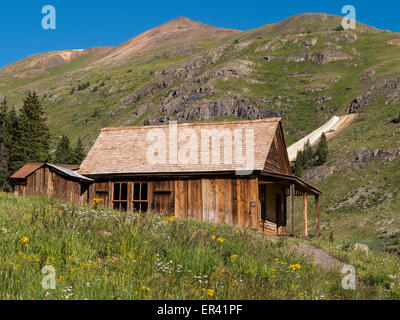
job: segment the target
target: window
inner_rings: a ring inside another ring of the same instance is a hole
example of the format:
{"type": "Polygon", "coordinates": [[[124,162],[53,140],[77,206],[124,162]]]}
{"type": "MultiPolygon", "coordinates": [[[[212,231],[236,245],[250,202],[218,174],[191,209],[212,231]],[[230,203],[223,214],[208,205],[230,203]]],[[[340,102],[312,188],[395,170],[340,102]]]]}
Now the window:
{"type": "Polygon", "coordinates": [[[128,205],[128,184],[126,183],[114,183],[113,186],[113,208],[120,211],[127,211],[128,205]]]}
{"type": "Polygon", "coordinates": [[[133,206],[133,210],[137,212],[147,212],[148,208],[148,184],[146,183],[140,182],[142,183],[136,182],[138,183],[133,183],[133,201],[132,199],[133,206]]]}

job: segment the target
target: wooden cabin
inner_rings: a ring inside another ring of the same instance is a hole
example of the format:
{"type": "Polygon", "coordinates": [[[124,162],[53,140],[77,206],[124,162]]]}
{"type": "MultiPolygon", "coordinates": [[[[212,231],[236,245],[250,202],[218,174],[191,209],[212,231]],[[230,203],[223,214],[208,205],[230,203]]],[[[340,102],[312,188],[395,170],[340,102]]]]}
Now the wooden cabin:
{"type": "Polygon", "coordinates": [[[89,191],[90,187],[93,187],[94,180],[90,178],[79,175],[77,172],[79,165],[72,165],[40,163],[28,163],[14,174],[10,177],[14,180],[15,185],[14,190],[15,194],[23,196],[36,195],[44,194],[80,204],[88,203],[89,199],[89,191]]]}
{"type": "Polygon", "coordinates": [[[314,196],[316,201],[316,228],[319,235],[319,224],[318,199],[322,192],[292,174],[280,118],[249,121],[219,122],[207,123],[175,124],[159,126],[108,128],[103,130],[78,171],[80,175],[94,179],[94,187],[90,188],[88,200],[101,199],[105,206],[119,210],[150,212],[181,218],[190,218],[208,222],[225,223],[281,235],[287,234],[287,221],[290,220],[288,233],[293,234],[294,214],[294,196],[302,196],[304,200],[304,234],[308,237],[307,196],[314,196]]]}

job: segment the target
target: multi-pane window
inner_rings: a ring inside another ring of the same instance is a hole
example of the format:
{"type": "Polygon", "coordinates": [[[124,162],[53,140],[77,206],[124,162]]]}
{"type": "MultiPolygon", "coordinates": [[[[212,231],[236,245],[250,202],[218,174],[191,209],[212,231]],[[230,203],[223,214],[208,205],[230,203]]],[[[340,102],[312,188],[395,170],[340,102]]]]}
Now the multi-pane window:
{"type": "Polygon", "coordinates": [[[133,197],[132,202],[133,206],[133,210],[137,212],[147,212],[148,208],[148,184],[143,182],[136,182],[134,183],[133,184],[133,197]]]}
{"type": "Polygon", "coordinates": [[[114,209],[122,211],[127,211],[128,207],[128,184],[126,183],[114,183],[113,186],[113,205],[114,209]]]}

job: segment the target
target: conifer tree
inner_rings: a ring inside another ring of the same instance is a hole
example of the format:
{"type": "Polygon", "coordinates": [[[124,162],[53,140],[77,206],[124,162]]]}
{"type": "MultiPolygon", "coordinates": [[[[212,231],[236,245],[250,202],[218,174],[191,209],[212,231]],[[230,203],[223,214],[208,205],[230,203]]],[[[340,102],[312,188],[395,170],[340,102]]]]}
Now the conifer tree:
{"type": "Polygon", "coordinates": [[[67,135],[63,134],[59,141],[54,155],[53,162],[57,164],[73,164],[74,158],[70,145],[70,141],[67,135]]]}
{"type": "Polygon", "coordinates": [[[21,142],[21,129],[19,123],[19,118],[15,110],[14,106],[12,106],[11,110],[8,114],[7,119],[7,129],[10,140],[8,163],[9,173],[12,174],[14,173],[25,164],[25,158],[24,147],[21,142]]]}
{"type": "Polygon", "coordinates": [[[293,168],[293,172],[296,176],[301,177],[302,177],[303,173],[304,160],[303,153],[301,150],[298,150],[297,154],[296,161],[293,168]]]}
{"type": "Polygon", "coordinates": [[[314,154],[309,140],[308,139],[304,147],[303,156],[303,168],[307,168],[313,165],[314,161],[314,154]]]}
{"type": "Polygon", "coordinates": [[[85,157],[86,156],[81,138],[82,137],[79,137],[75,148],[73,154],[73,164],[81,164],[85,157]]]}
{"type": "Polygon", "coordinates": [[[35,92],[30,91],[23,101],[23,105],[20,114],[20,121],[19,121],[21,132],[21,145],[24,149],[24,162],[47,162],[49,158],[50,132],[46,122],[47,120],[45,116],[44,111],[35,92]]]}
{"type": "Polygon", "coordinates": [[[8,166],[9,162],[9,154],[10,138],[9,133],[7,129],[7,123],[8,107],[6,97],[0,103],[0,191],[9,191],[10,186],[9,183],[9,170],[8,166]]]}
{"type": "Polygon", "coordinates": [[[316,163],[317,165],[321,165],[325,163],[328,159],[329,153],[327,139],[325,133],[323,133],[318,144],[318,146],[316,152],[316,163]]]}

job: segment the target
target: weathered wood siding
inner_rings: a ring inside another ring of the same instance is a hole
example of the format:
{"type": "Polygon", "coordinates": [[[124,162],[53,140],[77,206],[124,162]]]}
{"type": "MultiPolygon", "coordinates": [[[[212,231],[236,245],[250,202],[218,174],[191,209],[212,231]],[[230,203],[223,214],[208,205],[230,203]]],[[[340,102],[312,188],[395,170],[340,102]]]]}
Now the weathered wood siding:
{"type": "Polygon", "coordinates": [[[112,201],[113,183],[128,182],[128,210],[133,210],[131,204],[132,196],[131,190],[134,183],[145,182],[148,184],[148,194],[149,210],[155,213],[170,216],[174,215],[178,218],[188,218],[205,222],[224,223],[246,228],[258,229],[261,213],[260,204],[258,196],[258,178],[200,178],[196,179],[179,179],[154,181],[136,180],[132,181],[120,180],[95,182],[96,197],[104,200],[104,204],[109,207],[113,206],[112,201]]]}
{"type": "Polygon", "coordinates": [[[53,196],[62,199],[80,204],[84,204],[88,202],[90,198],[89,191],[89,185],[82,188],[82,184],[77,181],[72,181],[68,179],[47,167],[42,167],[31,174],[24,180],[16,181],[15,190],[17,194],[22,196],[45,195],[53,196]]]}
{"type": "Polygon", "coordinates": [[[26,181],[22,179],[19,179],[15,181],[14,192],[16,195],[21,196],[25,196],[26,194],[27,184],[26,186],[26,181]]]}
{"type": "Polygon", "coordinates": [[[287,151],[283,135],[281,130],[277,130],[272,142],[265,164],[264,169],[266,171],[275,172],[284,174],[291,175],[292,173],[289,160],[288,161],[287,151]]]}

